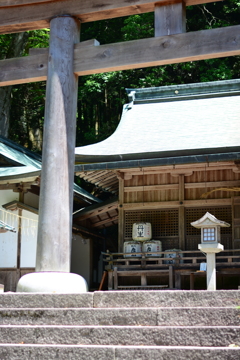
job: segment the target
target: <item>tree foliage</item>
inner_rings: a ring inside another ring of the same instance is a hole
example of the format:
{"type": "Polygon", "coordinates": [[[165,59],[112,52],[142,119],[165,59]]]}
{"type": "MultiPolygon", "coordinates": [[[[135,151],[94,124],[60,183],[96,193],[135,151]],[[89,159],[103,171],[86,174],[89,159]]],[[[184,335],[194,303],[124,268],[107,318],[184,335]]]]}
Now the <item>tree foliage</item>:
{"type": "MultiPolygon", "coordinates": [[[[240,65],[239,56],[191,62],[155,67],[84,76],[79,78],[77,125],[77,146],[84,145],[100,141],[113,133],[119,122],[122,110],[122,106],[127,100],[125,88],[136,88],[160,86],[175,84],[191,83],[239,78],[240,74],[240,65]]],[[[10,91],[10,124],[9,137],[13,140],[34,150],[41,151],[42,134],[44,117],[45,89],[45,83],[40,82],[30,84],[13,86],[10,91]]],[[[81,31],[81,41],[95,38],[102,44],[126,41],[150,37],[154,37],[154,13],[143,14],[91,23],[82,24],[81,31]]],[[[213,28],[235,25],[239,23],[240,8],[237,0],[227,0],[222,2],[210,3],[203,5],[191,6],[187,8],[187,31],[195,31],[213,28]]],[[[49,30],[29,31],[26,36],[27,40],[22,46],[21,54],[26,55],[31,47],[48,47],[49,30]]],[[[5,35],[0,37],[0,58],[15,56],[11,52],[13,48],[12,43],[15,35],[5,35]]]]}

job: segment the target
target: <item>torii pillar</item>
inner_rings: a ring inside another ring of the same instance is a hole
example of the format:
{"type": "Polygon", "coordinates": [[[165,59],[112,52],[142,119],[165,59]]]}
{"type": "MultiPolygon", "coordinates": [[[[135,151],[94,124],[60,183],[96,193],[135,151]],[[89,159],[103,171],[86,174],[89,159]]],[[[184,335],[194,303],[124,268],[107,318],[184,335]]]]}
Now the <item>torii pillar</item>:
{"type": "Polygon", "coordinates": [[[18,283],[17,292],[39,292],[74,293],[87,291],[86,281],[80,276],[70,273],[70,263],[71,251],[72,229],[73,190],[75,155],[76,119],[78,79],[73,70],[74,44],[80,41],[80,24],[78,20],[67,15],[53,18],[50,23],[50,40],[48,64],[43,144],[43,149],[39,214],[36,266],[36,272],[23,276],[18,283]]]}

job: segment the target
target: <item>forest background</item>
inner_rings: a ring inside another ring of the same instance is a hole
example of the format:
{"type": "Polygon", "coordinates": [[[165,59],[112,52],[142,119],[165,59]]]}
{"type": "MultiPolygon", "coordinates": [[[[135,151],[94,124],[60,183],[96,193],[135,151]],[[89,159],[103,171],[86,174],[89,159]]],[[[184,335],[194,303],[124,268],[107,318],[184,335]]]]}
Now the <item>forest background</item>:
{"type": "MultiPolygon", "coordinates": [[[[233,57],[215,59],[124,71],[113,72],[79,77],[76,146],[80,146],[101,141],[113,133],[117,126],[121,117],[122,105],[128,101],[124,88],[139,88],[222,80],[240,78],[240,56],[233,57]]],[[[46,82],[41,82],[4,87],[0,88],[0,134],[34,151],[41,153],[44,116],[45,92],[46,82]]],[[[84,23],[81,27],[81,41],[92,39],[97,39],[101,45],[105,44],[145,38],[154,37],[154,13],[143,14],[91,23],[84,23]]],[[[187,32],[234,25],[238,25],[240,21],[240,3],[236,0],[227,0],[219,2],[187,7],[187,32]]],[[[0,36],[0,58],[3,59],[28,55],[30,48],[48,47],[49,35],[49,29],[0,36]]]]}

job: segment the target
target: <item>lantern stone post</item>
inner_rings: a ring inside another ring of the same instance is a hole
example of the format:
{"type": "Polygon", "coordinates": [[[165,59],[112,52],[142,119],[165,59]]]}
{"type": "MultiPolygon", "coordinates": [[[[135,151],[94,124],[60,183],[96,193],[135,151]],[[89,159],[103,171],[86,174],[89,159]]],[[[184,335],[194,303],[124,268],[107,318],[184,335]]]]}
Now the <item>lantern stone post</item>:
{"type": "Polygon", "coordinates": [[[191,225],[197,228],[201,229],[201,244],[198,244],[198,249],[202,251],[206,255],[207,259],[207,290],[216,290],[216,254],[224,250],[224,246],[220,242],[220,227],[228,227],[231,225],[223,221],[219,220],[213,215],[207,212],[203,217],[196,221],[191,223],[191,225]]]}
{"type": "Polygon", "coordinates": [[[39,210],[39,219],[36,264],[36,272],[22,277],[18,284],[17,291],[54,292],[79,292],[86,291],[86,282],[80,275],[70,274],[70,261],[71,251],[72,229],[73,191],[75,154],[76,115],[78,83],[78,78],[73,71],[74,44],[79,42],[80,32],[80,26],[79,21],[69,15],[54,17],[50,23],[50,39],[46,96],[44,128],[40,199],[39,210]]]}

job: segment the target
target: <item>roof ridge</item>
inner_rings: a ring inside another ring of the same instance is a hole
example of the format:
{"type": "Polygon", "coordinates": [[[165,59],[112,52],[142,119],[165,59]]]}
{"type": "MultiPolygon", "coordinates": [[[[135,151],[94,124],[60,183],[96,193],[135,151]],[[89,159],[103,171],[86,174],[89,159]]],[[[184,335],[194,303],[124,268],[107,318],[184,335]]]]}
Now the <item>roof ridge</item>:
{"type": "Polygon", "coordinates": [[[229,80],[208,82],[185,84],[171,85],[158,87],[142,88],[125,88],[129,98],[129,102],[139,103],[150,102],[189,100],[199,98],[226,96],[232,96],[240,94],[240,80],[238,79],[229,80]]]}

